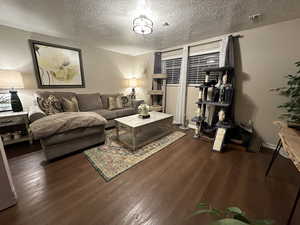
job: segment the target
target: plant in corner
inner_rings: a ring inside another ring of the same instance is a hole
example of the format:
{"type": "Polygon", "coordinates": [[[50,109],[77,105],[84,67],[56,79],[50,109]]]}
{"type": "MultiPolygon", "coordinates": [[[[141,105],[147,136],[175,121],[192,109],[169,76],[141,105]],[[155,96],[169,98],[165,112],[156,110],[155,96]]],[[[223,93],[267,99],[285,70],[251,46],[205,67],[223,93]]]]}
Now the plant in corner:
{"type": "Polygon", "coordinates": [[[229,207],[223,210],[214,208],[210,205],[206,203],[199,203],[197,207],[198,209],[190,216],[194,216],[202,214],[208,214],[213,216],[217,219],[213,222],[209,224],[212,225],[269,225],[274,224],[274,220],[254,220],[247,217],[245,213],[240,209],[237,207],[229,207]]]}
{"type": "Polygon", "coordinates": [[[277,89],[272,89],[272,91],[277,91],[279,94],[288,98],[288,101],[278,106],[278,108],[283,108],[286,112],[282,114],[281,114],[280,118],[285,119],[287,119],[287,121],[289,125],[296,124],[300,125],[300,61],[295,63],[297,68],[299,69],[296,75],[288,75],[286,76],[287,80],[287,85],[286,87],[276,88],[277,89]]]}

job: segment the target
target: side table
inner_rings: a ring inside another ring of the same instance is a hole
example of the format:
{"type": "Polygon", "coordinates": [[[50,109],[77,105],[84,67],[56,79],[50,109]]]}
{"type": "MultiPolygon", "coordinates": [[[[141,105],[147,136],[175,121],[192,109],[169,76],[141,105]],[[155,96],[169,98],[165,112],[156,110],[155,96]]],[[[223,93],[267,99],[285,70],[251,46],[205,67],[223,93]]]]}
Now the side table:
{"type": "MultiPolygon", "coordinates": [[[[300,171],[300,131],[287,127],[288,126],[284,123],[279,121],[274,122],[274,124],[278,125],[280,129],[279,134],[278,132],[279,138],[279,139],[275,150],[273,154],[272,158],[266,171],[265,176],[268,176],[274,162],[278,156],[279,152],[282,147],[288,154],[288,158],[293,162],[299,173],[300,171]]],[[[300,197],[300,188],[299,188],[291,211],[286,225],[290,225],[292,221],[293,216],[297,207],[298,202],[300,197]]]]}
{"type": "Polygon", "coordinates": [[[9,132],[12,130],[13,126],[20,125],[24,125],[25,127],[25,131],[26,133],[19,138],[15,139],[7,140],[3,140],[3,144],[6,145],[27,141],[29,141],[30,144],[32,144],[32,138],[29,131],[29,127],[28,112],[14,112],[8,111],[10,112],[1,112],[0,115],[0,135],[5,130],[9,132]]]}

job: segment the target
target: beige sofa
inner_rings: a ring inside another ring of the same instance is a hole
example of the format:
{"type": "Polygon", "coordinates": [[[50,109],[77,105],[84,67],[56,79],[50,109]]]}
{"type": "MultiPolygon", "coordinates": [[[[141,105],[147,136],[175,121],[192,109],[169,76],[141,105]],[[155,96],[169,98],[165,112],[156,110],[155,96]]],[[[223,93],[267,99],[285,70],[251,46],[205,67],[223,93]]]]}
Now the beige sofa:
{"type": "MultiPolygon", "coordinates": [[[[128,106],[121,109],[109,110],[108,97],[113,95],[103,95],[98,93],[86,94],[79,94],[72,92],[59,92],[37,91],[35,97],[46,98],[50,95],[53,95],[59,98],[63,97],[69,99],[73,97],[77,98],[80,111],[89,112],[95,112],[99,114],[107,120],[107,124],[105,125],[93,127],[85,127],[56,134],[52,136],[40,139],[41,144],[47,160],[50,160],[67,154],[79,150],[99,144],[103,143],[105,140],[105,128],[109,128],[115,125],[114,119],[130,115],[136,114],[138,106],[144,101],[133,100],[128,106]]],[[[29,121],[32,122],[46,116],[42,111],[33,109],[29,113],[29,121]]]]}

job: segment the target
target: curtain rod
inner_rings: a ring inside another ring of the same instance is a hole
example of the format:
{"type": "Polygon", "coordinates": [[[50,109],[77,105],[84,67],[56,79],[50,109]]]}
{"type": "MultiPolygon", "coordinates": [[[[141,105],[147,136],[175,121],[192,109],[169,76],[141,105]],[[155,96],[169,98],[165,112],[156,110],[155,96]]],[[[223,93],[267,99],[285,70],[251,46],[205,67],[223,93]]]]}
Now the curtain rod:
{"type": "Polygon", "coordinates": [[[243,38],[245,36],[238,34],[236,35],[231,35],[235,38],[243,38]]]}
{"type": "MultiPolygon", "coordinates": [[[[188,44],[189,47],[193,47],[195,46],[202,45],[215,42],[223,40],[221,39],[223,38],[219,38],[214,40],[201,43],[194,43],[188,44]]],[[[161,51],[161,53],[165,53],[179,50],[183,49],[183,47],[176,47],[173,49],[170,48],[164,51],[161,51]]],[[[245,36],[238,34],[236,35],[232,35],[233,38],[242,38],[245,36]]]]}

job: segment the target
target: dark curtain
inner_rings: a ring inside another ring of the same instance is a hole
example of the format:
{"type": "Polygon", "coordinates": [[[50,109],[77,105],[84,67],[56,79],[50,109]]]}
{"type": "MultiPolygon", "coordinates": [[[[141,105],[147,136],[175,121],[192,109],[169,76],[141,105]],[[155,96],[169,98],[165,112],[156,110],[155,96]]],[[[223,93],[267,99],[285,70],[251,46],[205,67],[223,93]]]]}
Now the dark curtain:
{"type": "Polygon", "coordinates": [[[162,53],[160,52],[155,52],[154,55],[154,74],[158,74],[162,73],[161,68],[161,57],[162,53]]]}
{"type": "Polygon", "coordinates": [[[234,97],[235,89],[235,65],[235,47],[237,44],[239,36],[233,37],[235,36],[230,35],[228,38],[228,42],[226,50],[225,62],[225,66],[231,67],[234,69],[229,72],[229,73],[231,81],[233,87],[233,91],[232,104],[230,111],[230,116],[233,123],[235,120],[235,111],[234,113],[235,105],[234,97]]]}
{"type": "Polygon", "coordinates": [[[237,42],[237,37],[233,37],[231,34],[228,38],[228,42],[226,50],[225,62],[225,66],[229,66],[234,68],[235,67],[234,52],[234,47],[236,40],[237,42]]]}

